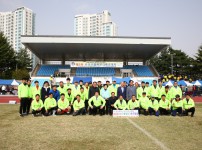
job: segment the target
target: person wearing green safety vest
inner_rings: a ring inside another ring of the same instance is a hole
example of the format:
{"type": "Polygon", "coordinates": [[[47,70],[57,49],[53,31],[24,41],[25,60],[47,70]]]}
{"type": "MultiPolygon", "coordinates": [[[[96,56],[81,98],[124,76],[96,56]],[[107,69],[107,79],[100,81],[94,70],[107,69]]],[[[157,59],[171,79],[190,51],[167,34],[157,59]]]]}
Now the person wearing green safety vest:
{"type": "Polygon", "coordinates": [[[71,107],[69,106],[69,102],[66,98],[65,100],[65,94],[63,93],[61,93],[60,98],[58,101],[58,104],[57,115],[69,114],[71,111],[71,107]]]}
{"type": "Polygon", "coordinates": [[[88,111],[88,106],[89,94],[89,90],[90,88],[88,82],[86,82],[84,86],[85,100],[85,107],[87,113],[88,111]]]}
{"type": "Polygon", "coordinates": [[[137,101],[135,95],[132,95],[132,99],[130,101],[129,99],[128,105],[128,109],[131,110],[138,110],[138,113],[140,113],[140,105],[138,99],[137,101]]]}
{"type": "Polygon", "coordinates": [[[72,88],[72,93],[75,99],[76,97],[80,92],[80,85],[78,85],[78,81],[76,81],[75,80],[74,85],[73,84],[71,90],[72,88]]]}
{"type": "Polygon", "coordinates": [[[39,86],[39,82],[37,80],[33,83],[36,85],[32,87],[32,94],[34,100],[36,94],[39,94],[41,97],[41,87],[39,86]]]}
{"type": "Polygon", "coordinates": [[[71,90],[72,86],[70,82],[72,80],[69,78],[66,79],[66,84],[64,86],[66,90],[70,88],[71,90]]]}
{"type": "Polygon", "coordinates": [[[149,102],[149,106],[148,110],[150,115],[156,114],[154,115],[158,117],[159,115],[159,105],[158,100],[155,99],[155,96],[151,95],[151,100],[149,102]]]}
{"type": "Polygon", "coordinates": [[[18,87],[18,97],[20,100],[20,104],[19,113],[22,118],[24,115],[27,115],[26,111],[27,107],[27,103],[29,95],[29,89],[28,91],[27,81],[25,77],[24,79],[23,77],[22,82],[18,87]]]}
{"type": "Polygon", "coordinates": [[[65,98],[69,101],[70,105],[73,105],[74,97],[70,88],[66,90],[68,91],[63,94],[65,94],[65,98]]]}
{"type": "Polygon", "coordinates": [[[126,101],[124,100],[122,95],[120,95],[118,100],[116,100],[116,102],[114,104],[114,108],[117,110],[127,110],[128,108],[126,101]]]}
{"type": "Polygon", "coordinates": [[[160,100],[162,95],[163,95],[164,91],[165,91],[165,87],[163,86],[162,85],[162,81],[160,79],[158,82],[159,86],[158,84],[159,89],[159,93],[158,100],[160,100]]]}
{"type": "Polygon", "coordinates": [[[149,92],[148,96],[151,96],[149,97],[154,96],[155,98],[155,99],[159,100],[159,88],[157,84],[157,80],[153,80],[153,82],[152,86],[149,87],[149,92]]]}
{"type": "Polygon", "coordinates": [[[80,93],[79,93],[81,100],[85,102],[85,98],[86,100],[85,96],[86,97],[84,90],[84,88],[82,86],[80,89],[80,93]]]}
{"type": "Polygon", "coordinates": [[[53,97],[53,93],[51,92],[49,92],[49,97],[47,98],[46,99],[44,103],[45,111],[45,116],[47,116],[51,115],[55,116],[56,111],[57,109],[57,105],[56,101],[53,97]]]}
{"type": "Polygon", "coordinates": [[[67,90],[65,86],[64,85],[63,81],[60,81],[59,83],[59,87],[56,89],[61,93],[66,93],[67,90]]]}
{"type": "Polygon", "coordinates": [[[80,95],[78,95],[77,94],[76,99],[73,104],[74,112],[73,111],[73,116],[81,115],[85,115],[86,114],[85,107],[83,99],[82,101],[80,95]]]}
{"type": "Polygon", "coordinates": [[[45,111],[44,107],[43,102],[40,98],[40,96],[41,95],[37,94],[36,93],[35,98],[32,102],[31,105],[32,109],[32,113],[35,118],[37,115],[38,114],[42,114],[43,115],[45,111]]]}
{"type": "Polygon", "coordinates": [[[169,100],[167,100],[166,95],[163,94],[161,97],[161,100],[159,102],[159,110],[161,115],[170,115],[171,111],[171,104],[169,100]]]}
{"type": "Polygon", "coordinates": [[[171,87],[170,91],[170,95],[171,99],[175,99],[176,95],[177,95],[181,96],[179,97],[182,98],[182,91],[180,87],[178,86],[178,82],[176,81],[175,80],[174,85],[175,86],[171,87]]]}
{"type": "Polygon", "coordinates": [[[176,116],[178,112],[179,116],[182,116],[183,106],[183,102],[180,97],[181,96],[177,94],[175,100],[172,101],[172,116],[176,116]]]}
{"type": "Polygon", "coordinates": [[[161,93],[163,94],[161,95],[165,95],[167,100],[169,100],[171,103],[171,95],[168,84],[166,87],[165,85],[165,91],[161,93]]]}
{"type": "Polygon", "coordinates": [[[109,89],[110,93],[114,92],[116,97],[117,95],[118,84],[117,86],[115,79],[112,83],[112,85],[110,85],[108,89],[109,89]]]}
{"type": "Polygon", "coordinates": [[[145,86],[145,82],[143,80],[141,83],[141,86],[137,88],[137,97],[138,101],[142,96],[142,93],[145,92],[146,92],[146,96],[147,95],[149,88],[145,86]]]}
{"type": "Polygon", "coordinates": [[[33,98],[32,91],[31,82],[30,78],[27,82],[28,90],[28,95],[27,106],[26,111],[28,115],[30,113],[30,109],[33,98]]]}
{"type": "Polygon", "coordinates": [[[187,116],[188,116],[188,113],[191,112],[191,117],[193,117],[195,112],[195,104],[193,100],[188,93],[187,95],[186,93],[186,97],[183,99],[183,103],[184,115],[187,116]]]}
{"type": "Polygon", "coordinates": [[[143,110],[144,111],[144,115],[148,115],[149,99],[146,95],[146,92],[144,92],[143,91],[142,96],[139,100],[140,104],[140,110],[143,110]]]}
{"type": "Polygon", "coordinates": [[[105,104],[106,103],[104,99],[105,98],[103,98],[100,96],[98,91],[96,91],[95,94],[96,95],[90,98],[88,103],[92,111],[92,114],[95,116],[97,114],[97,110],[99,110],[99,114],[102,115],[104,114],[104,110],[105,104]],[[93,102],[93,105],[90,103],[93,102]]]}

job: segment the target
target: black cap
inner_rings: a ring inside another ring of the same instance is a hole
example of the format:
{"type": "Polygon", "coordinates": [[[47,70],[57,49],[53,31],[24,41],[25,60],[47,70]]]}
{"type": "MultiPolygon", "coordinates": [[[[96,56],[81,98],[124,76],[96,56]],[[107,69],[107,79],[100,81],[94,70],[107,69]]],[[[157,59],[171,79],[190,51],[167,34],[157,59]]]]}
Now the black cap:
{"type": "Polygon", "coordinates": [[[179,98],[180,98],[180,95],[178,94],[174,97],[179,98]]]}
{"type": "Polygon", "coordinates": [[[59,95],[62,96],[62,95],[65,96],[65,95],[66,94],[62,93],[59,95]]]}

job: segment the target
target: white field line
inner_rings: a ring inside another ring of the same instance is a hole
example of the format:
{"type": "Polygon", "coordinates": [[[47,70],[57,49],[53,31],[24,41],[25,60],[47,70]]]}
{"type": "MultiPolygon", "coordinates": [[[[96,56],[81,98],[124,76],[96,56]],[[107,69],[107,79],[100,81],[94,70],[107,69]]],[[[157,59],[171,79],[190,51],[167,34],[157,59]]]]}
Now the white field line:
{"type": "Polygon", "coordinates": [[[136,128],[140,130],[142,132],[148,137],[152,140],[154,141],[154,143],[160,147],[162,148],[160,149],[167,150],[171,150],[163,144],[163,143],[153,136],[147,131],[143,128],[142,128],[137,124],[134,122],[129,118],[126,119],[130,122],[128,123],[130,123],[136,128]]]}

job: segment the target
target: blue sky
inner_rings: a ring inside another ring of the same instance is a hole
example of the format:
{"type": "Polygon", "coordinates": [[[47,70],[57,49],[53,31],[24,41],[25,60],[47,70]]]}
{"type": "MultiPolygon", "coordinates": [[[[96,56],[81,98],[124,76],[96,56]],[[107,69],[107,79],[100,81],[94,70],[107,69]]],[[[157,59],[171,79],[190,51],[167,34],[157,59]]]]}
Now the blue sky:
{"type": "Polygon", "coordinates": [[[118,25],[118,36],[147,36],[172,37],[172,47],[175,49],[180,49],[186,52],[188,55],[193,56],[196,54],[198,48],[202,43],[202,0],[0,0],[0,11],[10,11],[14,10],[18,7],[25,6],[33,10],[36,14],[36,34],[43,35],[73,35],[73,29],[74,15],[82,13],[96,13],[101,12],[104,10],[109,10],[112,16],[112,20],[118,25]]]}

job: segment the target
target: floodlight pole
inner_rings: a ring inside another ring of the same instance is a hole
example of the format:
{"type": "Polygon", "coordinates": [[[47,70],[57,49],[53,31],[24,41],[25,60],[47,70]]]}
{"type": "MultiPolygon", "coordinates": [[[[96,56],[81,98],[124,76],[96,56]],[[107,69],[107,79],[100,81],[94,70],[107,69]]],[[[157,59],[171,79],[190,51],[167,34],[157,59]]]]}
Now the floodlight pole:
{"type": "Polygon", "coordinates": [[[171,55],[171,73],[173,76],[173,56],[177,54],[174,53],[169,55],[171,55]]]}

